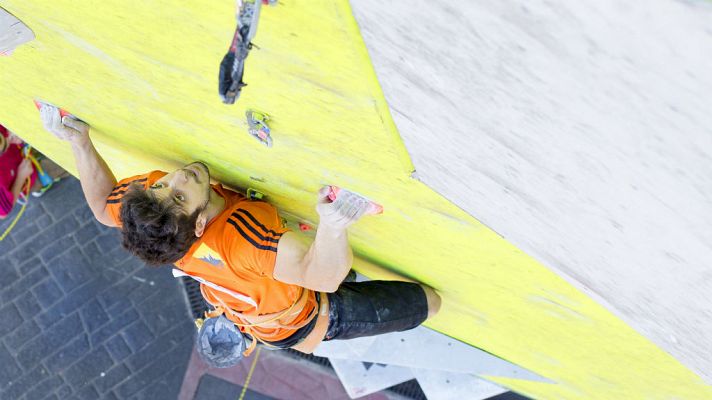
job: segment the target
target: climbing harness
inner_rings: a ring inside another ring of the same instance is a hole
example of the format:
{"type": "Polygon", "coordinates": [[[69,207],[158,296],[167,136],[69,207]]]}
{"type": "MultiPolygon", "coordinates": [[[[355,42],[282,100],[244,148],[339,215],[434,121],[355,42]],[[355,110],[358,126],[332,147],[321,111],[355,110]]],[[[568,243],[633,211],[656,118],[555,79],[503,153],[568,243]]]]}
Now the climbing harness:
{"type": "Polygon", "coordinates": [[[181,270],[174,268],[172,271],[172,273],[175,278],[182,277],[189,277],[205,285],[229,295],[234,298],[238,300],[249,304],[253,306],[253,307],[257,307],[257,303],[253,299],[248,296],[222,287],[198,276],[186,273],[181,270]]]}
{"type": "Polygon", "coordinates": [[[244,68],[245,61],[253,45],[251,41],[255,37],[262,1],[260,0],[237,0],[238,4],[238,9],[236,17],[237,21],[237,26],[231,44],[227,53],[223,58],[220,64],[219,77],[219,92],[222,102],[226,104],[234,104],[239,97],[242,89],[247,84],[243,82],[244,68]]]}
{"type": "Polygon", "coordinates": [[[270,329],[280,328],[293,329],[299,329],[311,322],[317,316],[319,308],[315,298],[311,296],[309,291],[301,287],[299,294],[289,307],[282,311],[256,316],[252,316],[232,310],[219,296],[214,296],[218,304],[209,302],[205,292],[205,287],[209,287],[255,307],[257,307],[256,302],[248,296],[220,286],[201,277],[190,274],[174,268],[173,277],[189,277],[201,283],[201,294],[215,309],[205,312],[205,319],[195,321],[200,330],[207,321],[223,316],[228,318],[235,326],[239,327],[252,338],[250,345],[244,350],[243,355],[248,357],[255,349],[258,341],[270,348],[278,348],[267,341],[275,339],[272,334],[261,332],[259,328],[270,329]],[[309,304],[313,304],[313,309],[307,318],[298,323],[291,323],[309,304]]]}
{"type": "MultiPolygon", "coordinates": [[[[237,312],[225,304],[223,300],[215,296],[219,304],[212,304],[216,309],[205,313],[207,319],[223,315],[228,316],[235,325],[243,329],[246,334],[250,335],[253,339],[250,344],[244,352],[244,356],[249,356],[256,347],[257,341],[270,348],[278,349],[267,341],[275,339],[272,335],[258,330],[262,328],[272,329],[276,328],[299,329],[305,326],[309,323],[317,316],[319,307],[315,299],[309,296],[309,292],[302,288],[300,294],[294,302],[284,311],[273,313],[260,315],[256,317],[237,312]],[[300,323],[292,324],[291,321],[310,303],[313,303],[313,309],[307,318],[300,323]],[[291,322],[282,323],[281,319],[287,319],[291,322]],[[234,321],[236,320],[243,321],[248,321],[247,323],[234,321]]],[[[203,290],[205,288],[201,285],[201,292],[206,300],[207,298],[203,290]]]]}

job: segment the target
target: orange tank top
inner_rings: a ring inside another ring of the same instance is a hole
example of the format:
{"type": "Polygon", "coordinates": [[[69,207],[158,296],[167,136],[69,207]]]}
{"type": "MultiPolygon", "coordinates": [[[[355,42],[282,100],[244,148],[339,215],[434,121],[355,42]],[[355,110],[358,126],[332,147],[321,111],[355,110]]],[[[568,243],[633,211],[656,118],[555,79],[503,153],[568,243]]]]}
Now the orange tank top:
{"type": "MultiPolygon", "coordinates": [[[[313,291],[278,281],[273,276],[279,239],[286,231],[275,207],[265,202],[248,200],[243,196],[218,184],[212,186],[213,190],[227,201],[225,209],[208,224],[203,235],[175,265],[185,273],[201,281],[201,290],[206,301],[216,307],[227,307],[237,313],[226,312],[226,317],[237,323],[243,332],[247,331],[265,341],[280,341],[290,336],[313,315],[316,305],[315,295],[313,291]],[[290,316],[269,323],[253,325],[260,316],[289,311],[290,316]],[[303,308],[297,310],[295,303],[303,308]]],[[[159,171],[154,171],[147,174],[130,177],[119,182],[107,201],[107,206],[115,222],[120,226],[120,200],[130,185],[134,184],[146,189],[167,173],[159,171]]]]}

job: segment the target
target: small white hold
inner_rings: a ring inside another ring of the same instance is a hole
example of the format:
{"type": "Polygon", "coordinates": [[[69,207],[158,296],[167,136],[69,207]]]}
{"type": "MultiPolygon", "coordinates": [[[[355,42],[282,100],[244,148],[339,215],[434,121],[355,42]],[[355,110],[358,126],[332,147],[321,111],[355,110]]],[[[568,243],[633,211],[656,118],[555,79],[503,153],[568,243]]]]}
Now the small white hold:
{"type": "Polygon", "coordinates": [[[105,372],[102,372],[100,373],[100,377],[103,377],[101,378],[105,377],[106,373],[105,375],[105,372]]]}

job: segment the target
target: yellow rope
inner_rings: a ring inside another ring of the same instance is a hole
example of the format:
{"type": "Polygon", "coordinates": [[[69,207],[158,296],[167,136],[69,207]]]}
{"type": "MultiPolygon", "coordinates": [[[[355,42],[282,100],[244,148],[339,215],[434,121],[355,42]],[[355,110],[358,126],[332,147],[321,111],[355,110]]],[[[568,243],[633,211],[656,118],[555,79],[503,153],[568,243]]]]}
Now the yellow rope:
{"type": "Polygon", "coordinates": [[[262,348],[258,347],[257,351],[253,360],[252,364],[245,381],[242,391],[238,400],[243,400],[253,373],[255,369],[257,362],[259,356],[262,348]]]}
{"type": "Polygon", "coordinates": [[[30,184],[30,178],[28,178],[26,184],[27,188],[25,198],[25,204],[23,204],[21,209],[16,216],[12,222],[5,231],[0,237],[0,242],[6,238],[17,223],[24,212],[26,208],[27,204],[29,200],[30,184]]]}
{"type": "MultiPolygon", "coordinates": [[[[290,312],[293,311],[292,310],[300,299],[301,294],[290,307],[280,314],[275,317],[269,319],[264,321],[260,321],[259,323],[249,324],[251,323],[245,324],[239,323],[232,321],[235,325],[243,327],[260,327],[265,324],[278,320],[282,318],[290,312]]],[[[233,313],[232,309],[227,308],[233,313]]]]}
{"type": "MultiPolygon", "coordinates": [[[[245,324],[232,321],[234,324],[240,327],[260,327],[265,324],[279,320],[292,311],[292,310],[299,301],[304,293],[302,288],[302,291],[295,301],[290,305],[290,307],[283,312],[272,318],[256,323],[245,323],[245,324]]],[[[241,318],[240,313],[236,312],[226,305],[224,301],[220,297],[216,296],[217,299],[221,306],[215,306],[216,308],[212,313],[206,312],[206,317],[213,317],[228,312],[232,315],[241,318]]],[[[202,293],[203,288],[201,285],[201,292],[205,298],[203,291],[202,293]]]]}
{"type": "Polygon", "coordinates": [[[0,241],[2,241],[8,236],[10,232],[14,227],[24,212],[26,207],[26,204],[24,204],[19,212],[15,218],[10,225],[0,237],[0,241]]]}
{"type": "MultiPolygon", "coordinates": [[[[9,234],[15,226],[24,212],[26,208],[29,198],[31,186],[31,179],[32,178],[28,177],[25,185],[26,189],[25,194],[25,203],[12,222],[5,231],[0,237],[0,242],[4,240],[9,234]]],[[[32,148],[28,145],[26,149],[23,150],[24,154],[24,158],[29,158],[38,169],[38,171],[42,171],[41,167],[35,158],[30,153],[32,148]]]]}

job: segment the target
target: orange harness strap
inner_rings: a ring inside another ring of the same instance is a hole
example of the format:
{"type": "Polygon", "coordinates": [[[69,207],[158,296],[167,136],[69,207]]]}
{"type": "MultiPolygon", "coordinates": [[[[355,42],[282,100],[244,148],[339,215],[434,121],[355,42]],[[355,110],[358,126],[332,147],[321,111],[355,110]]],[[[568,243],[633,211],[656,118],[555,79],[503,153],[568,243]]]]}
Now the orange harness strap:
{"type": "MultiPolygon", "coordinates": [[[[309,296],[309,291],[302,288],[300,294],[294,302],[288,308],[281,312],[265,314],[257,316],[251,316],[235,311],[225,304],[219,296],[214,296],[220,304],[216,305],[211,303],[216,309],[205,313],[206,318],[210,318],[225,314],[235,325],[244,329],[244,331],[256,339],[252,341],[243,354],[248,357],[256,347],[257,340],[268,346],[273,346],[266,342],[275,338],[276,334],[263,332],[258,328],[267,328],[272,329],[279,328],[296,330],[305,326],[309,323],[317,316],[319,307],[315,300],[309,296]],[[302,311],[309,304],[313,305],[311,313],[304,321],[294,324],[291,323],[302,311]],[[288,316],[292,316],[289,320],[283,323],[281,319],[288,316]],[[237,318],[240,322],[233,320],[237,318]]],[[[201,284],[201,293],[204,287],[201,284]]],[[[206,298],[204,292],[202,297],[206,298]]]]}

